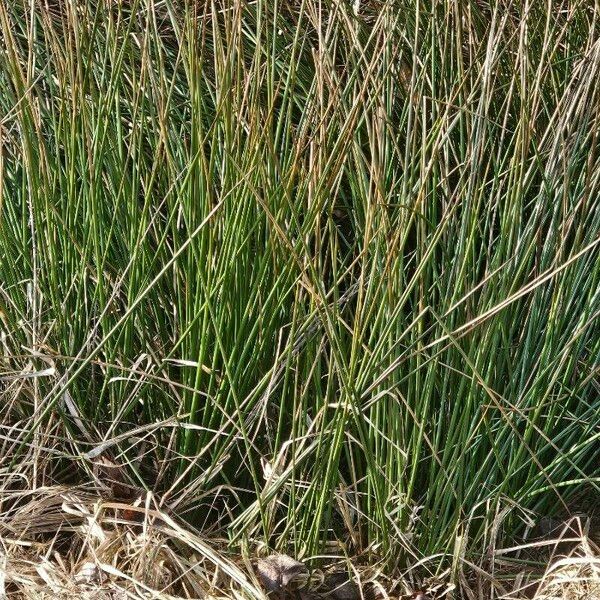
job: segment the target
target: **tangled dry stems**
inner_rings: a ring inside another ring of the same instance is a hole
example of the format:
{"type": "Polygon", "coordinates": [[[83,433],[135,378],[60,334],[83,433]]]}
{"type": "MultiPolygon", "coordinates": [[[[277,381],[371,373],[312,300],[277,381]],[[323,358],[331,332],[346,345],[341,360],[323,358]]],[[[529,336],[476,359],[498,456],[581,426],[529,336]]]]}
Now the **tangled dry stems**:
{"type": "MultiPolygon", "coordinates": [[[[91,598],[97,599],[146,598],[203,598],[211,594],[233,598],[243,593],[246,597],[260,597],[261,593],[248,576],[222,552],[215,551],[189,527],[184,529],[176,521],[153,506],[150,495],[143,507],[104,500],[98,495],[84,489],[55,486],[21,494],[15,501],[20,505],[16,509],[3,511],[0,527],[1,558],[0,597],[21,598],[91,598]]],[[[214,539],[213,545],[224,545],[214,539]]]]}
{"type": "MultiPolygon", "coordinates": [[[[104,499],[93,488],[52,486],[11,494],[3,493],[0,523],[0,598],[36,600],[64,599],[115,600],[157,598],[265,598],[265,593],[258,582],[251,559],[227,551],[225,540],[216,538],[206,540],[200,532],[182,524],[159,509],[151,494],[142,502],[128,504],[104,499]]],[[[493,595],[508,600],[594,600],[600,597],[600,551],[578,520],[581,531],[576,543],[562,531],[551,548],[548,567],[540,578],[523,578],[523,572],[514,577],[512,593],[493,595]],[[565,539],[572,540],[565,552],[565,539]]],[[[389,596],[384,585],[372,587],[380,597],[408,598],[416,596],[398,581],[388,586],[389,596]]],[[[440,597],[452,597],[452,586],[438,586],[440,597]]],[[[549,548],[546,541],[539,543],[540,548],[549,548]]],[[[421,598],[433,598],[430,591],[421,598]]],[[[533,543],[527,545],[530,550],[537,545],[533,543]]]]}

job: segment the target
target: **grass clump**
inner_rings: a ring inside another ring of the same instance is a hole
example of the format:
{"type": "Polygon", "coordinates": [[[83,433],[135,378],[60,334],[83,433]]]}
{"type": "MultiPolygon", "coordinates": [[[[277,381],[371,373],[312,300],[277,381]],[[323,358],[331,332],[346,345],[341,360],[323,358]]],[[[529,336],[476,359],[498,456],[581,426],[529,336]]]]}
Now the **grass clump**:
{"type": "Polygon", "coordinates": [[[204,530],[226,530],[231,544],[257,540],[301,557],[332,551],[381,562],[386,572],[416,566],[464,585],[468,564],[488,565],[497,546],[524,534],[534,518],[591,506],[598,500],[600,244],[599,87],[598,6],[588,2],[489,3],[276,1],[199,3],[149,0],[29,3],[13,0],[0,4],[0,312],[2,323],[2,475],[5,489],[39,486],[88,478],[125,496],[152,489],[162,507],[204,530]],[[100,458],[117,465],[111,473],[97,466],[100,458]]]}

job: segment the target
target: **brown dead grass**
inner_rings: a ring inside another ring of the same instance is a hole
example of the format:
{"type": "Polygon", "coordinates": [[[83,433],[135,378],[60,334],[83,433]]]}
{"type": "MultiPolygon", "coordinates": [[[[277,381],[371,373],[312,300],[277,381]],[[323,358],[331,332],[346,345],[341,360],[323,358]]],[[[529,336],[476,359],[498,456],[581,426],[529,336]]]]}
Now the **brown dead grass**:
{"type": "Polygon", "coordinates": [[[600,599],[600,556],[591,556],[573,557],[562,559],[551,565],[546,574],[535,597],[536,600],[595,600],[600,599]]]}
{"type": "Polygon", "coordinates": [[[542,576],[525,578],[520,574],[516,579],[520,584],[514,586],[514,591],[502,598],[508,600],[523,600],[528,597],[537,600],[600,600],[600,549],[590,530],[591,520],[586,517],[573,517],[561,523],[554,532],[543,539],[525,544],[517,549],[523,558],[546,561],[547,567],[542,576]]]}
{"type": "Polygon", "coordinates": [[[3,511],[0,520],[0,598],[45,599],[87,598],[97,600],[119,600],[127,598],[204,598],[211,597],[244,598],[262,598],[263,594],[257,585],[252,573],[229,558],[223,550],[215,550],[224,544],[217,539],[209,543],[190,527],[184,527],[156,507],[150,495],[143,506],[104,501],[100,496],[80,488],[69,489],[57,486],[38,489],[9,500],[19,506],[3,511]]]}
{"type": "MultiPolygon", "coordinates": [[[[53,486],[13,494],[2,499],[0,521],[0,598],[31,600],[56,600],[80,598],[86,600],[226,598],[265,598],[248,558],[229,555],[223,539],[206,540],[197,531],[159,510],[152,496],[148,495],[144,501],[130,504],[105,500],[91,488],[53,486]]],[[[494,597],[507,600],[600,600],[600,551],[583,529],[576,544],[571,542],[568,554],[557,553],[564,545],[564,539],[558,539],[547,570],[538,581],[516,577],[512,592],[494,597]]],[[[441,597],[449,597],[450,587],[446,587],[441,597]]],[[[388,596],[382,588],[380,597],[388,596]]],[[[429,600],[433,600],[432,595],[423,595],[429,600]]]]}

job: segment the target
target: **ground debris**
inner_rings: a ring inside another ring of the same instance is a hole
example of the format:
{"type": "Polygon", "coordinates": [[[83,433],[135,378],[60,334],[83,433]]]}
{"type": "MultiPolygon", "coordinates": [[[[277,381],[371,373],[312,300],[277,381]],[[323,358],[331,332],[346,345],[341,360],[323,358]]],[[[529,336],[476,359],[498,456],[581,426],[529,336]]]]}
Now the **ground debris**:
{"type": "Polygon", "coordinates": [[[371,597],[369,586],[361,592],[360,588],[345,571],[335,571],[323,574],[315,578],[311,577],[307,568],[302,562],[296,560],[285,554],[274,554],[257,561],[257,572],[260,580],[267,593],[279,598],[292,598],[296,600],[358,600],[371,597]],[[319,580],[319,584],[315,581],[310,579],[319,580]]]}
{"type": "Polygon", "coordinates": [[[304,564],[284,554],[274,554],[262,559],[257,560],[257,570],[260,581],[268,592],[281,592],[288,591],[292,584],[306,582],[308,575],[308,570],[304,564]]]}
{"type": "Polygon", "coordinates": [[[327,575],[324,580],[323,589],[327,597],[333,600],[361,600],[361,592],[357,584],[353,581],[350,578],[346,572],[341,571],[339,572],[334,572],[327,575]]]}

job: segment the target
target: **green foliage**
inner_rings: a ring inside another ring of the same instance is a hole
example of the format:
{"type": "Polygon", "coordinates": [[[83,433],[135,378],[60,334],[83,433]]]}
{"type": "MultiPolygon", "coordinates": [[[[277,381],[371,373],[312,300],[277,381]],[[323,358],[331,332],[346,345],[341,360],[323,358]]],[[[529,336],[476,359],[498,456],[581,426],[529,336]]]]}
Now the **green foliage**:
{"type": "Polygon", "coordinates": [[[0,4],[0,202],[0,298],[4,371],[56,369],[6,403],[3,428],[31,419],[28,429],[11,428],[15,457],[29,449],[37,433],[60,421],[63,455],[52,463],[57,478],[66,464],[87,467],[81,455],[107,439],[117,460],[130,463],[132,479],[161,495],[166,506],[203,526],[214,520],[229,528],[232,541],[244,536],[311,554],[337,538],[353,553],[367,550],[397,566],[434,552],[451,558],[457,536],[465,536],[467,552],[480,554],[497,535],[513,536],[519,529],[518,507],[546,514],[598,494],[600,312],[599,11],[589,2],[512,3],[291,0],[197,3],[146,0],[33,3],[11,0],[0,4]],[[507,509],[506,531],[493,533],[507,509]]]}

